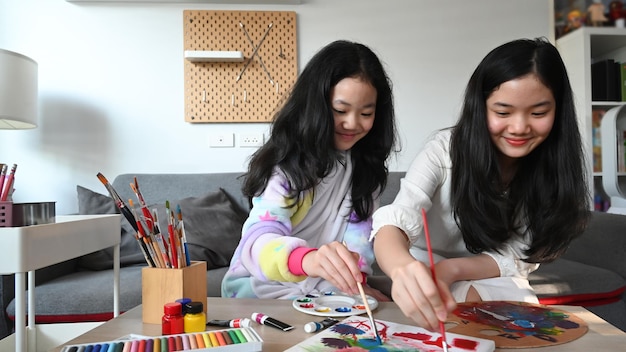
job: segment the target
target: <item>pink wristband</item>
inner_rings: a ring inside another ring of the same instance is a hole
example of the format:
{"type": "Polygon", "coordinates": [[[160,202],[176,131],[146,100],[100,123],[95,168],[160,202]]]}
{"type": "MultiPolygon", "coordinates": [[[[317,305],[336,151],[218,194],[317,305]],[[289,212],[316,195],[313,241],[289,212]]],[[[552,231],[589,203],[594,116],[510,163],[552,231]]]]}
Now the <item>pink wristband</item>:
{"type": "Polygon", "coordinates": [[[302,265],[303,257],[310,252],[318,249],[315,248],[299,247],[292,251],[288,258],[288,268],[290,272],[294,275],[298,276],[307,275],[304,271],[302,265]]]}

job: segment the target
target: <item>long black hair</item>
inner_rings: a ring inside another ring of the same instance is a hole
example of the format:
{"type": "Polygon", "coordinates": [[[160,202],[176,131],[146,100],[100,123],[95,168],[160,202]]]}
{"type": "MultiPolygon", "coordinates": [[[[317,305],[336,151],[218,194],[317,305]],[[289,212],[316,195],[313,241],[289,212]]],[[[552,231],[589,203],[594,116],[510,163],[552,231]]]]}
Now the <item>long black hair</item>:
{"type": "Polygon", "coordinates": [[[461,230],[467,249],[473,253],[502,249],[503,243],[515,236],[530,235],[532,242],[526,252],[528,262],[548,262],[554,260],[566,250],[572,239],[581,234],[588,222],[590,214],[589,192],[586,180],[587,174],[580,133],[578,127],[572,91],[565,66],[556,48],[544,38],[514,40],[495,48],[482,60],[472,75],[466,89],[464,103],[460,117],[453,131],[451,143],[452,173],[452,202],[455,219],[461,230]],[[498,162],[498,150],[492,142],[488,131],[486,101],[490,94],[503,83],[532,73],[552,91],[556,104],[554,124],[547,138],[528,155],[520,159],[516,173],[509,184],[507,196],[502,196],[501,172],[498,162]]]}
{"type": "Polygon", "coordinates": [[[330,172],[337,162],[342,160],[343,153],[334,147],[334,120],[331,104],[331,90],[338,82],[346,78],[358,78],[371,84],[377,91],[375,118],[371,130],[351,148],[353,171],[351,190],[353,209],[361,221],[372,214],[374,206],[373,196],[377,190],[383,190],[386,185],[388,171],[386,161],[397,141],[391,82],[376,54],[363,44],[341,40],[328,44],[314,55],[299,76],[283,106],[274,116],[269,140],[251,157],[242,190],[248,198],[260,195],[265,189],[275,167],[281,168],[290,183],[291,197],[298,199],[301,192],[312,189],[330,172]]]}

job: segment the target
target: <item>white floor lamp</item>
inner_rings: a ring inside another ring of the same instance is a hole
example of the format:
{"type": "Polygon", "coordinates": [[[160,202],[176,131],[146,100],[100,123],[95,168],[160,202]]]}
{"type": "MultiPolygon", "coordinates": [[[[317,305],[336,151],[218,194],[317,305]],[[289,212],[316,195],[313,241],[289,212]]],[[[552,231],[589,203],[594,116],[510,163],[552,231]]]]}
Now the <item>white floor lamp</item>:
{"type": "Polygon", "coordinates": [[[37,127],[38,107],[37,101],[38,95],[38,66],[36,62],[30,58],[18,53],[2,49],[0,49],[0,129],[29,129],[37,127]]]}

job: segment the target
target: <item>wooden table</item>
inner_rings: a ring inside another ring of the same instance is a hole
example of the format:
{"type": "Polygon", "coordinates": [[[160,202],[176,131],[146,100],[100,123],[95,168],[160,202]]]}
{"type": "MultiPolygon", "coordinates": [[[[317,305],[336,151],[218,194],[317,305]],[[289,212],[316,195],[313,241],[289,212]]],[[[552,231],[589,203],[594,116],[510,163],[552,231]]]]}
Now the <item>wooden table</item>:
{"type": "MultiPolygon", "coordinates": [[[[259,325],[253,322],[253,327],[263,339],[263,351],[282,351],[313,335],[303,331],[303,327],[307,322],[323,320],[323,318],[295,311],[288,300],[258,299],[233,299],[209,297],[207,301],[208,305],[207,320],[219,319],[223,320],[248,317],[254,312],[263,313],[294,326],[293,330],[286,332],[267,326],[259,325]]],[[[609,351],[623,350],[626,345],[626,333],[611,325],[592,313],[581,307],[567,306],[557,306],[555,307],[575,314],[588,324],[589,330],[583,337],[566,344],[536,349],[516,349],[515,352],[520,351],[549,352],[556,351],[583,352],[598,350],[609,351]]],[[[110,341],[129,334],[136,334],[150,336],[161,336],[161,326],[157,324],[142,324],[142,307],[138,306],[119,316],[68,342],[67,345],[72,345],[110,341]]],[[[380,302],[374,313],[376,319],[391,321],[406,324],[412,324],[400,311],[396,304],[392,302],[380,302]]],[[[50,350],[56,352],[61,351],[62,345],[50,350]]],[[[208,330],[223,329],[216,327],[207,327],[208,330]]]]}

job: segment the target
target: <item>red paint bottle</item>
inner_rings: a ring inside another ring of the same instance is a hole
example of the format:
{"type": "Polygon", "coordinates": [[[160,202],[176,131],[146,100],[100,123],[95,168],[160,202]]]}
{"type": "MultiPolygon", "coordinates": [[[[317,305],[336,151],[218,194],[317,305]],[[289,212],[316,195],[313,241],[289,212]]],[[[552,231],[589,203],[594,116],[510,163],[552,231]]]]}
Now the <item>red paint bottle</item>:
{"type": "Polygon", "coordinates": [[[177,302],[172,302],[164,304],[164,314],[162,318],[162,335],[179,334],[184,333],[184,317],[182,313],[182,307],[181,303],[177,302]]]}

